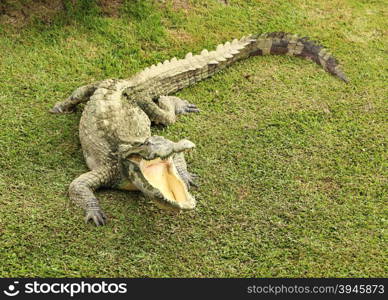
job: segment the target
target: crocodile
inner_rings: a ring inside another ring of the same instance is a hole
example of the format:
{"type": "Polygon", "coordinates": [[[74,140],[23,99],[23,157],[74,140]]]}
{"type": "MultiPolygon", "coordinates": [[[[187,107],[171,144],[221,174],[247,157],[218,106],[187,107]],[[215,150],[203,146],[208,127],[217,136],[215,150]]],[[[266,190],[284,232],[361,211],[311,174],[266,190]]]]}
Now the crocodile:
{"type": "Polygon", "coordinates": [[[108,79],[79,87],[66,100],[59,102],[51,109],[51,113],[70,113],[75,111],[78,104],[85,103],[79,126],[79,136],[85,160],[90,171],[81,175],[72,181],[69,187],[70,199],[85,210],[85,222],[92,221],[98,226],[106,224],[107,218],[93,192],[102,187],[141,192],[148,198],[152,200],[161,208],[180,211],[195,209],[196,201],[189,190],[195,183],[195,175],[188,171],[184,154],[195,147],[194,143],[186,139],[174,142],[163,137],[151,135],[151,124],[171,125],[176,121],[177,115],[198,112],[197,106],[185,100],[170,95],[216,73],[235,62],[248,57],[263,55],[289,55],[312,60],[328,72],[342,80],[348,82],[337,61],[324,47],[306,37],[300,37],[295,34],[280,32],[274,32],[257,35],[249,35],[220,45],[213,51],[203,50],[198,56],[188,52],[184,59],[173,58],[147,68],[128,79],[108,79]]]}

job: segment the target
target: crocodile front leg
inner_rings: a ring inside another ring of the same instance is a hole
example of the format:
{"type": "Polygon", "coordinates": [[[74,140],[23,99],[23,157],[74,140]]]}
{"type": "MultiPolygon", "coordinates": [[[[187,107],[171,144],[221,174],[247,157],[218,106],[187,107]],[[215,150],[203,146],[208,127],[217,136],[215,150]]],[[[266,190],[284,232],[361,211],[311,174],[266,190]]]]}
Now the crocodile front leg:
{"type": "Polygon", "coordinates": [[[86,173],[81,175],[72,182],[69,187],[69,193],[71,200],[81,207],[85,210],[85,220],[86,224],[90,219],[94,221],[95,225],[105,225],[107,218],[104,212],[100,208],[98,199],[95,196],[93,192],[99,188],[103,186],[107,186],[112,182],[115,173],[113,168],[105,167],[101,167],[97,169],[86,173]]]}
{"type": "Polygon", "coordinates": [[[74,112],[77,105],[84,102],[87,102],[91,96],[97,88],[101,82],[101,81],[87,85],[83,86],[82,86],[73,91],[73,92],[66,100],[59,102],[58,101],[50,111],[52,113],[69,113],[74,112]]]}
{"type": "Polygon", "coordinates": [[[195,105],[190,103],[186,100],[184,100],[174,96],[160,96],[156,103],[147,99],[145,100],[139,100],[138,104],[147,115],[149,116],[150,120],[158,124],[168,125],[173,124],[176,120],[176,115],[194,112],[199,112],[199,109],[195,105]]]}

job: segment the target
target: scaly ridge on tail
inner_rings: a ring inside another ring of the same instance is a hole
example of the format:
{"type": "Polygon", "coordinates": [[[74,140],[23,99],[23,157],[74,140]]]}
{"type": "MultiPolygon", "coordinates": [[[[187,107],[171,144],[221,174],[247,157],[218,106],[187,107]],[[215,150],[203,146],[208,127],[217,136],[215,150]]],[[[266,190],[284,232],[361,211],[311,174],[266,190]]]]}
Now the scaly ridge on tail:
{"type": "Polygon", "coordinates": [[[239,60],[258,55],[289,55],[311,60],[322,66],[326,71],[348,83],[348,79],[342,71],[336,59],[322,46],[306,37],[300,37],[295,34],[280,32],[273,32],[259,35],[251,35],[218,45],[215,50],[211,51],[204,49],[200,54],[196,55],[189,53],[182,59],[173,58],[149,67],[137,74],[133,79],[135,90],[143,91],[148,89],[148,94],[152,97],[157,97],[161,95],[168,95],[204,79],[208,77],[239,60]]]}

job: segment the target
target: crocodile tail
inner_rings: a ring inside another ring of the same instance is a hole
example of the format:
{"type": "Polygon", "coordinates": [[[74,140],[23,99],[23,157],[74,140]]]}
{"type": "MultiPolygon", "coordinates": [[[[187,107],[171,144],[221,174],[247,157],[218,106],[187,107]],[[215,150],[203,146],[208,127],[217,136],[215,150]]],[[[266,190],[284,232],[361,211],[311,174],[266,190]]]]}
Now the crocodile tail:
{"type": "Polygon", "coordinates": [[[281,32],[273,32],[271,33],[266,33],[259,35],[250,36],[251,39],[255,40],[251,46],[251,50],[248,56],[263,55],[289,55],[303,58],[311,60],[320,65],[328,72],[348,83],[349,81],[341,69],[337,60],[332,56],[330,52],[321,45],[316,42],[311,40],[307,37],[299,37],[298,35],[281,32]]]}
{"type": "Polygon", "coordinates": [[[260,34],[248,36],[218,45],[216,49],[210,52],[205,49],[199,54],[195,55],[188,53],[184,59],[180,59],[174,58],[151,66],[145,69],[132,78],[133,84],[139,91],[145,91],[151,97],[170,94],[204,79],[227,67],[237,61],[251,56],[262,55],[290,55],[312,60],[323,67],[326,71],[336,76],[347,83],[349,81],[341,70],[337,61],[324,47],[310,40],[306,37],[301,38],[294,34],[278,32],[260,34]]]}

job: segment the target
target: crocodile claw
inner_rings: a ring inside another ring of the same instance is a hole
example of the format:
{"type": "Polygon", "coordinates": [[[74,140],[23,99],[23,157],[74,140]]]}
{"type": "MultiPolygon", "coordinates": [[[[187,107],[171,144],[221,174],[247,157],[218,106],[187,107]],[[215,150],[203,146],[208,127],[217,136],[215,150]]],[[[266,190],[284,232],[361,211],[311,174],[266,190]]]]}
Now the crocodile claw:
{"type": "Polygon", "coordinates": [[[197,182],[197,180],[199,177],[198,175],[187,171],[185,171],[178,169],[178,172],[181,177],[185,183],[187,187],[188,188],[192,187],[196,187],[197,188],[199,186],[197,182]]]}
{"type": "Polygon", "coordinates": [[[176,101],[175,106],[176,106],[175,109],[176,114],[182,114],[194,112],[198,112],[200,111],[195,104],[192,104],[187,101],[188,100],[184,100],[178,99],[181,101],[176,101]]]}
{"type": "Polygon", "coordinates": [[[103,211],[99,210],[88,210],[85,217],[85,223],[86,223],[90,222],[88,221],[92,219],[96,226],[105,225],[107,220],[107,217],[103,211]]]}
{"type": "Polygon", "coordinates": [[[196,105],[188,103],[184,108],[184,112],[190,113],[188,112],[200,112],[200,111],[196,106],[196,105]]]}
{"type": "Polygon", "coordinates": [[[199,175],[198,175],[194,173],[186,172],[188,173],[187,176],[187,180],[190,186],[199,187],[198,181],[199,175]]]}
{"type": "Polygon", "coordinates": [[[72,113],[76,111],[76,107],[67,107],[63,102],[59,102],[55,104],[53,108],[49,110],[50,113],[55,114],[67,114],[72,113]]]}

